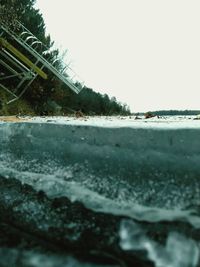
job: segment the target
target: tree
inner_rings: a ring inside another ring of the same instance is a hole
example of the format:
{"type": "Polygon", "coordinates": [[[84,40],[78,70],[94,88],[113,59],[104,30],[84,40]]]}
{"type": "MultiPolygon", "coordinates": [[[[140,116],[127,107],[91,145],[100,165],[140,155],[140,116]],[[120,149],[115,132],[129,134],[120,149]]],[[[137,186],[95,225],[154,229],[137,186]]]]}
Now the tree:
{"type": "MultiPolygon", "coordinates": [[[[43,113],[45,103],[47,103],[51,100],[55,100],[62,106],[64,111],[75,110],[73,111],[81,110],[86,114],[109,115],[117,114],[126,115],[130,114],[130,111],[128,107],[118,102],[115,97],[109,99],[108,95],[104,95],[95,92],[91,89],[86,87],[77,95],[69,90],[66,85],[62,84],[59,80],[55,79],[54,75],[47,69],[44,69],[48,76],[48,80],[44,80],[39,77],[34,81],[29,90],[27,90],[24,96],[39,114],[43,113]]],[[[38,10],[34,8],[35,0],[1,0],[0,9],[0,22],[9,27],[17,29],[17,23],[14,22],[18,20],[36,36],[41,41],[48,47],[52,48],[53,43],[49,35],[45,36],[45,24],[42,16],[38,10]]],[[[62,71],[64,66],[60,58],[60,54],[57,49],[51,49],[43,56],[52,63],[57,70],[62,71]]],[[[8,40],[12,43],[12,40],[8,40]]],[[[14,46],[17,46],[16,42],[14,46]]],[[[22,51],[26,54],[26,51],[22,51]]]]}
{"type": "Polygon", "coordinates": [[[11,0],[11,4],[10,8],[7,1],[1,1],[0,6],[0,24],[3,24],[8,27],[14,26],[15,24],[16,19],[18,19],[18,16],[17,11],[14,6],[14,2],[15,1],[11,0]]]}
{"type": "Polygon", "coordinates": [[[73,94],[75,93],[70,93],[64,97],[61,105],[63,106],[65,111],[68,112],[69,110],[74,111],[81,110],[84,114],[91,115],[129,115],[131,114],[128,106],[126,105],[122,105],[121,103],[117,102],[116,98],[111,98],[111,100],[107,94],[103,95],[94,91],[90,88],[84,87],[84,89],[77,95],[73,94]]]}

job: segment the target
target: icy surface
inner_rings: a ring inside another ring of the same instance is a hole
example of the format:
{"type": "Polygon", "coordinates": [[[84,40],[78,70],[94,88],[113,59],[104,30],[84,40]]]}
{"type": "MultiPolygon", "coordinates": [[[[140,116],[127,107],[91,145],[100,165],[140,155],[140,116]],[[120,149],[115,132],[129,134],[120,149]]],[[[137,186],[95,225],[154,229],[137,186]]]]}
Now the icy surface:
{"type": "MultiPolygon", "coordinates": [[[[79,118],[74,117],[56,116],[50,117],[52,116],[46,116],[48,117],[42,116],[44,117],[20,117],[24,120],[22,122],[45,123],[58,124],[86,126],[105,127],[112,127],[116,128],[120,127],[143,128],[149,128],[147,127],[153,128],[157,127],[158,128],[200,128],[200,116],[166,116],[154,117],[146,119],[142,116],[138,117],[140,118],[136,120],[136,116],[129,116],[125,117],[121,116],[94,116],[87,116],[79,118]]],[[[7,122],[0,122],[1,123],[5,123],[7,122]]],[[[1,121],[1,116],[0,120],[1,121]]]]}
{"type": "Polygon", "coordinates": [[[168,117],[137,120],[133,117],[86,117],[82,118],[62,117],[40,117],[26,118],[28,123],[24,122],[18,123],[9,123],[3,122],[0,126],[0,133],[2,138],[0,160],[0,174],[16,177],[25,183],[33,185],[36,189],[45,191],[49,196],[54,197],[66,195],[73,201],[78,200],[82,202],[89,208],[99,211],[110,212],[114,214],[127,215],[140,220],[154,221],[179,219],[188,221],[196,227],[200,227],[200,218],[194,214],[199,211],[200,197],[199,173],[200,156],[198,152],[200,148],[200,142],[198,137],[200,133],[200,121],[190,117],[168,117]]]}
{"type": "MultiPolygon", "coordinates": [[[[110,214],[125,216],[142,221],[154,222],[165,221],[170,221],[177,220],[184,221],[189,223],[196,228],[200,228],[200,217],[196,216],[194,210],[181,210],[175,207],[173,209],[169,210],[162,208],[142,206],[131,200],[127,201],[123,200],[119,201],[116,197],[114,200],[99,194],[93,190],[87,188],[87,186],[75,181],[68,181],[60,176],[42,174],[27,172],[20,172],[15,170],[11,168],[7,168],[0,163],[1,174],[5,177],[14,177],[18,179],[23,183],[29,184],[38,191],[42,190],[51,198],[66,196],[73,202],[78,201],[82,202],[86,207],[97,212],[112,213],[110,214]]],[[[92,177],[91,180],[87,178],[87,183],[92,183],[92,177]]],[[[114,185],[109,185],[110,191],[114,185]]],[[[144,191],[143,194],[147,194],[144,191]]]]}
{"type": "Polygon", "coordinates": [[[79,261],[71,256],[57,255],[56,254],[48,255],[37,252],[24,251],[13,249],[7,249],[3,248],[5,249],[0,249],[0,266],[5,267],[15,267],[23,266],[28,267],[120,267],[117,265],[111,265],[113,266],[90,263],[87,263],[79,261]],[[16,266],[15,264],[16,261],[19,264],[16,266]]]}
{"type": "Polygon", "coordinates": [[[199,261],[199,248],[196,242],[180,234],[175,232],[171,232],[167,238],[166,244],[167,245],[163,246],[153,241],[147,236],[145,232],[140,226],[133,222],[126,220],[121,221],[120,234],[120,246],[125,250],[134,251],[143,250],[147,252],[149,260],[155,263],[155,267],[196,267],[199,261]]]}
{"type": "MultiPolygon", "coordinates": [[[[196,229],[200,229],[200,167],[200,121],[190,117],[168,117],[136,120],[133,116],[129,118],[97,117],[72,118],[64,117],[46,117],[24,118],[28,122],[12,123],[0,122],[0,129],[0,175],[9,178],[14,177],[38,190],[42,190],[51,198],[66,196],[73,202],[80,201],[89,209],[98,212],[123,216],[145,222],[157,223],[163,221],[176,221],[187,222],[196,229]]],[[[198,247],[196,242],[177,233],[170,232],[165,245],[159,245],[145,234],[144,230],[137,225],[124,221],[120,227],[121,247],[125,250],[146,250],[149,259],[153,261],[157,267],[196,267],[199,256],[198,247]],[[172,245],[176,247],[176,254],[173,252],[172,245]]],[[[27,207],[34,211],[33,203],[27,203],[27,207]]]]}

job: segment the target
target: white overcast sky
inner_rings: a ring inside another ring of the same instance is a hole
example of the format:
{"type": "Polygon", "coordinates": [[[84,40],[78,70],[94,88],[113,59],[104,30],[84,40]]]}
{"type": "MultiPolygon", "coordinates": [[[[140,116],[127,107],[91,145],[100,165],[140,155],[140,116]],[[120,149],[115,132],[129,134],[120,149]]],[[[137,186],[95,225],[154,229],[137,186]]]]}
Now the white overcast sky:
{"type": "Polygon", "coordinates": [[[46,30],[63,50],[68,49],[68,59],[72,60],[72,67],[82,78],[87,86],[102,93],[106,93],[110,96],[116,96],[117,100],[127,103],[133,112],[163,109],[200,109],[200,0],[194,0],[70,0],[37,0],[37,6],[43,15],[46,25],[46,30]]]}

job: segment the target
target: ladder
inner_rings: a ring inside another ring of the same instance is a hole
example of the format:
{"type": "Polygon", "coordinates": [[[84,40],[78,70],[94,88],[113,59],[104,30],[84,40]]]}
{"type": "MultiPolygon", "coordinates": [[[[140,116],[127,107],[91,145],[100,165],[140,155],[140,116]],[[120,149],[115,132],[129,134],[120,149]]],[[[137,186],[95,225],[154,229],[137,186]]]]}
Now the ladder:
{"type": "Polygon", "coordinates": [[[16,29],[14,30],[9,28],[2,24],[0,26],[0,87],[9,93],[13,97],[8,102],[8,104],[19,99],[26,91],[31,84],[37,77],[38,75],[44,79],[48,79],[48,76],[45,72],[46,69],[52,73],[65,84],[74,92],[78,94],[83,88],[84,84],[82,80],[78,76],[66,63],[59,59],[60,67],[56,67],[57,58],[53,59],[48,59],[48,55],[50,55],[51,49],[45,45],[35,36],[23,25],[18,21],[16,21],[16,29]],[[9,79],[10,80],[12,79],[15,86],[14,90],[7,87],[5,81],[9,79]]]}

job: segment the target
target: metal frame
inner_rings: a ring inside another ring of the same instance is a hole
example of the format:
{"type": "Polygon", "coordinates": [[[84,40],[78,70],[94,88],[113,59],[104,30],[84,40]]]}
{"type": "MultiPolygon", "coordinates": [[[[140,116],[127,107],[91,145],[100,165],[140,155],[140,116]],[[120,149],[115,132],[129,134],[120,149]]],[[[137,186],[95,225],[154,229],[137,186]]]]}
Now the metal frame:
{"type": "Polygon", "coordinates": [[[23,26],[20,22],[16,21],[17,26],[15,31],[8,28],[4,25],[0,24],[0,66],[3,66],[4,70],[6,69],[6,73],[0,73],[0,88],[11,94],[12,99],[8,101],[8,104],[19,99],[25,92],[38,75],[44,79],[48,79],[47,75],[42,69],[47,69],[52,72],[55,76],[68,86],[70,89],[76,93],[79,93],[83,88],[84,83],[81,80],[76,74],[70,67],[60,60],[62,66],[62,70],[57,69],[54,65],[57,60],[56,58],[51,61],[46,59],[46,55],[52,51],[46,46],[31,33],[28,29],[23,26]],[[9,79],[10,81],[12,78],[14,85],[14,90],[7,87],[4,82],[9,79]],[[25,56],[24,53],[28,55],[30,56],[25,56]]]}

